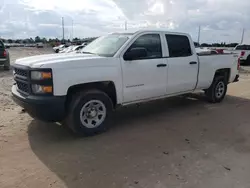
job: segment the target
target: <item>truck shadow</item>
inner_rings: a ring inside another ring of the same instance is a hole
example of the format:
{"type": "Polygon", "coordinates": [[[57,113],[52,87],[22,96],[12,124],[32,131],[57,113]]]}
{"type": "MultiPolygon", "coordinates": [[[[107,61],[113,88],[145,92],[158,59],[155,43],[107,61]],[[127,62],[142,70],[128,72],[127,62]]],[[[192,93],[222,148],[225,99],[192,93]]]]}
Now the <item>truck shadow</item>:
{"type": "MultiPolygon", "coordinates": [[[[179,170],[182,170],[184,175],[194,166],[196,161],[204,159],[203,154],[208,152],[212,155],[219,153],[223,150],[228,149],[238,153],[246,152],[250,154],[250,150],[247,146],[250,141],[249,139],[250,131],[246,129],[250,122],[248,113],[250,109],[250,101],[246,99],[231,96],[227,96],[224,102],[220,104],[208,104],[202,95],[198,95],[194,94],[187,97],[178,97],[125,108],[118,110],[114,115],[110,130],[103,134],[87,138],[78,138],[69,133],[67,129],[54,124],[48,124],[37,121],[32,121],[28,129],[29,142],[33,151],[40,160],[64,182],[68,188],[86,187],[128,187],[133,185],[136,187],[141,187],[139,180],[146,180],[152,178],[152,171],[160,174],[166,177],[173,168],[173,164],[178,166],[179,170]]],[[[208,158],[205,160],[213,160],[208,158]]]]}

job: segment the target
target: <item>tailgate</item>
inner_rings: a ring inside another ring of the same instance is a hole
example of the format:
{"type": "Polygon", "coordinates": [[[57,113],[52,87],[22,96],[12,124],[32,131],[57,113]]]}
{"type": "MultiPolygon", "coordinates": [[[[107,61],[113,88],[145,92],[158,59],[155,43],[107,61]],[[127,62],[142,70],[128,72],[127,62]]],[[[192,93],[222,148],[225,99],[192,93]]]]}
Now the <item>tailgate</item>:
{"type": "Polygon", "coordinates": [[[233,58],[233,63],[231,69],[231,74],[229,78],[229,82],[234,82],[234,81],[237,76],[238,74],[239,76],[240,64],[239,54],[232,54],[233,58]]]}

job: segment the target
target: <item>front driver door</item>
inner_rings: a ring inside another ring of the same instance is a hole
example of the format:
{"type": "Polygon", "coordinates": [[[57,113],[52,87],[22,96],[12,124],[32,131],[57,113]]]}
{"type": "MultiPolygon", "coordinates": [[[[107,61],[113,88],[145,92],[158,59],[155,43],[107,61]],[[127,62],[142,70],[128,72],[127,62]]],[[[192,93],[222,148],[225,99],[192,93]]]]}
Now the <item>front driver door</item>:
{"type": "Polygon", "coordinates": [[[147,57],[140,59],[135,59],[131,61],[126,61],[122,58],[121,62],[122,66],[123,78],[123,89],[124,103],[132,102],[147,99],[158,97],[166,94],[167,74],[167,68],[166,59],[162,59],[162,51],[163,47],[161,41],[161,37],[159,33],[152,33],[148,34],[143,34],[137,38],[127,50],[128,51],[133,48],[145,48],[147,51],[147,57]]]}

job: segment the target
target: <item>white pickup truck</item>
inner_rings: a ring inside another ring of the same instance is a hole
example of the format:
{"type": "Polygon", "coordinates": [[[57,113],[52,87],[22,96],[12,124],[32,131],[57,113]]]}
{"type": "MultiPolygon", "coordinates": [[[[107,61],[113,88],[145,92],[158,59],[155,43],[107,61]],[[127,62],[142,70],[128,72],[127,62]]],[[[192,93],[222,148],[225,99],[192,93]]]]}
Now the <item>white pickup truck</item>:
{"type": "Polygon", "coordinates": [[[135,103],[139,103],[193,92],[199,90],[203,90],[208,98],[210,102],[216,103],[222,101],[227,91],[227,84],[238,81],[238,76],[239,62],[237,58],[234,54],[222,55],[211,55],[203,54],[197,55],[194,44],[190,36],[187,34],[155,30],[142,30],[134,33],[115,33],[104,36],[97,39],[84,48],[80,54],[54,54],[30,57],[17,60],[14,65],[14,77],[15,83],[12,88],[13,99],[28,112],[33,117],[44,121],[65,122],[76,133],[87,135],[92,135],[104,131],[108,125],[107,121],[113,109],[135,103]]]}
{"type": "Polygon", "coordinates": [[[242,44],[238,45],[234,48],[234,50],[235,52],[239,54],[239,56],[241,64],[248,64],[249,66],[250,62],[250,45],[242,44]]]}

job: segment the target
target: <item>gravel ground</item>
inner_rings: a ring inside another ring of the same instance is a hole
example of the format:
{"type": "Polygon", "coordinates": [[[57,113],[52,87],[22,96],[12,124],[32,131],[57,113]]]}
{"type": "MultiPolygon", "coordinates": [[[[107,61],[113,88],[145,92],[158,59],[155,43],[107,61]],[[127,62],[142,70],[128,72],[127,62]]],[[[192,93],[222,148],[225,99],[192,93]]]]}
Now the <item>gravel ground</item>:
{"type": "MultiPolygon", "coordinates": [[[[111,126],[111,130],[103,134],[89,138],[76,138],[62,127],[56,124],[48,124],[33,120],[26,114],[21,112],[21,108],[15,105],[10,97],[10,89],[13,81],[11,72],[0,72],[0,178],[0,188],[7,188],[43,188],[47,187],[90,188],[167,188],[171,187],[180,188],[216,188],[250,188],[250,165],[249,161],[250,155],[250,121],[248,112],[250,111],[250,76],[245,73],[241,75],[241,82],[230,85],[227,97],[222,104],[208,104],[203,96],[198,94],[184,98],[178,97],[122,109],[114,114],[114,120],[111,126]]],[[[48,49],[14,49],[10,49],[12,63],[16,58],[31,55],[50,53],[48,49]]]]}

